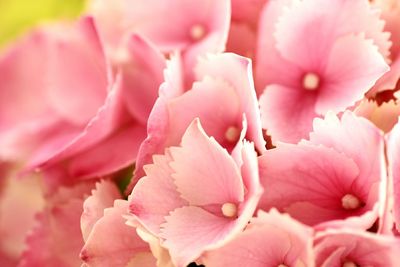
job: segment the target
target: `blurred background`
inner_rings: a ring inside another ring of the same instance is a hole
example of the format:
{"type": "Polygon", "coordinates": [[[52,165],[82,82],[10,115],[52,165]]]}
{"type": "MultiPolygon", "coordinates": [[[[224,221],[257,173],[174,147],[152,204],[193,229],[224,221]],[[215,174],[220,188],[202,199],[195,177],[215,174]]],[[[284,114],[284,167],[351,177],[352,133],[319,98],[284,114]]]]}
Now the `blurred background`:
{"type": "Polygon", "coordinates": [[[36,1],[28,0],[0,0],[0,48],[5,46],[9,42],[21,35],[28,30],[36,25],[58,19],[71,19],[77,17],[83,10],[85,2],[84,0],[34,0],[36,1]]]}

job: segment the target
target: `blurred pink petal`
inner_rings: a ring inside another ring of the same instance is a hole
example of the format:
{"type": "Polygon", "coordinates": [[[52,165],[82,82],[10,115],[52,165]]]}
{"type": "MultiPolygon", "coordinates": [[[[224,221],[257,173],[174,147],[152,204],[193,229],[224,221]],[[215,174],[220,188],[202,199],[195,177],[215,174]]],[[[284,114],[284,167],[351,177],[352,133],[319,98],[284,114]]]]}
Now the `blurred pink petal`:
{"type": "Polygon", "coordinates": [[[106,180],[102,180],[102,181],[96,184],[96,188],[92,190],[92,195],[85,200],[83,204],[83,211],[80,222],[83,239],[86,241],[95,223],[102,217],[105,209],[113,206],[114,200],[122,198],[119,192],[117,187],[111,182],[106,180]]]}
{"type": "Polygon", "coordinates": [[[150,251],[149,245],[138,236],[135,229],[125,224],[125,220],[122,215],[127,215],[128,209],[128,202],[124,200],[116,200],[113,207],[104,210],[104,215],[95,223],[89,236],[80,254],[83,261],[90,267],[111,266],[120,267],[133,266],[154,267],[156,264],[156,260],[153,256],[150,251]]]}
{"type": "Polygon", "coordinates": [[[400,248],[400,242],[396,238],[389,236],[376,235],[371,233],[352,230],[328,230],[328,231],[317,234],[315,242],[316,265],[322,267],[345,266],[372,266],[376,267],[397,266],[398,260],[396,255],[400,248]]]}
{"type": "Polygon", "coordinates": [[[222,247],[205,253],[200,260],[207,266],[252,266],[256,267],[273,266],[293,266],[297,267],[306,266],[313,267],[314,263],[312,244],[312,239],[313,233],[312,229],[295,221],[288,216],[279,213],[275,210],[271,210],[268,214],[259,210],[257,218],[253,218],[245,231],[239,234],[232,240],[222,247]]]}

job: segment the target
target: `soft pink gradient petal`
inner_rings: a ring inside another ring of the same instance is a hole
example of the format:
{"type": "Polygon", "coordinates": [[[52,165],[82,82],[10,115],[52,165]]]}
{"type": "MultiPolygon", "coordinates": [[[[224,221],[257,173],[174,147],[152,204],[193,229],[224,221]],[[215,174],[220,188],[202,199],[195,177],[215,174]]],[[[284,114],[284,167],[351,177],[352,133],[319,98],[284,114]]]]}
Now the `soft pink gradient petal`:
{"type": "Polygon", "coordinates": [[[363,0],[356,0],[352,1],[342,0],[335,1],[313,0],[306,0],[304,1],[292,1],[293,4],[283,12],[276,29],[277,47],[283,57],[292,62],[308,69],[314,69],[325,66],[327,62],[326,56],[337,38],[349,34],[357,34],[364,33],[368,39],[373,39],[375,44],[379,47],[381,53],[386,57],[390,46],[389,37],[389,33],[383,33],[384,21],[379,19],[379,15],[375,10],[371,8],[368,2],[363,0]]]}
{"type": "Polygon", "coordinates": [[[242,119],[242,114],[240,111],[240,100],[236,94],[234,88],[224,80],[207,76],[206,78],[193,84],[193,88],[181,96],[173,99],[168,103],[169,121],[168,127],[169,127],[167,138],[167,145],[177,145],[186,129],[195,117],[199,117],[207,134],[213,136],[218,142],[231,150],[237,142],[230,142],[225,138],[225,134],[229,126],[240,127],[242,119]],[[199,105],[200,100],[203,104],[199,105]]]}
{"type": "Polygon", "coordinates": [[[51,41],[47,50],[48,66],[46,85],[47,96],[53,109],[57,111],[62,117],[74,124],[79,125],[85,125],[96,113],[98,108],[102,106],[107,95],[108,83],[107,77],[108,73],[105,59],[95,26],[92,18],[87,17],[80,20],[76,27],[65,27],[62,25],[55,25],[54,28],[49,28],[49,34],[56,36],[51,41]]]}
{"type": "Polygon", "coordinates": [[[92,191],[92,195],[85,200],[83,204],[83,212],[80,221],[82,234],[84,241],[86,241],[94,225],[103,215],[105,209],[113,206],[114,200],[122,197],[115,184],[114,185],[111,181],[103,180],[96,184],[96,188],[92,191]]]}
{"type": "Polygon", "coordinates": [[[296,87],[303,74],[303,70],[298,66],[284,59],[276,48],[276,38],[275,34],[276,29],[276,25],[284,9],[294,1],[291,0],[278,0],[274,1],[269,1],[263,8],[261,12],[258,33],[258,37],[256,49],[256,64],[255,77],[257,94],[262,95],[266,85],[275,84],[275,83],[290,87],[296,87]]]}
{"type": "Polygon", "coordinates": [[[47,199],[45,210],[38,214],[37,219],[38,224],[27,238],[27,249],[23,254],[19,263],[18,267],[43,266],[58,266],[62,267],[79,266],[81,262],[79,258],[79,252],[83,245],[82,235],[80,228],[80,217],[83,210],[82,206],[84,201],[84,197],[88,194],[93,186],[91,183],[83,183],[76,186],[68,188],[61,188],[52,196],[47,199]]]}
{"type": "Polygon", "coordinates": [[[158,96],[158,91],[159,87],[163,81],[163,72],[166,65],[164,56],[150,43],[142,37],[138,35],[132,35],[127,44],[126,52],[121,48],[121,53],[126,53],[125,58],[121,58],[118,65],[122,73],[122,83],[124,99],[128,110],[132,115],[134,117],[142,123],[146,124],[148,118],[151,110],[158,96]]]}
{"type": "MultiPolygon", "coordinates": [[[[387,151],[389,179],[389,186],[392,187],[393,192],[392,196],[388,196],[388,198],[392,198],[393,203],[387,202],[392,205],[393,215],[396,229],[399,230],[400,228],[400,177],[400,123],[398,122],[390,133],[387,137],[387,151]]],[[[391,207],[387,207],[389,211],[391,207]]]]}
{"type": "Polygon", "coordinates": [[[173,172],[169,165],[172,159],[167,149],[165,155],[157,155],[153,156],[153,164],[144,166],[145,171],[147,176],[140,179],[134,188],[129,198],[129,207],[130,213],[134,215],[141,224],[152,233],[156,235],[159,234],[160,225],[166,220],[164,218],[174,209],[187,205],[187,201],[183,200],[176,190],[176,186],[171,176],[173,172]]]}
{"type": "Polygon", "coordinates": [[[221,241],[225,240],[230,236],[235,225],[235,220],[224,217],[217,216],[210,213],[201,208],[193,206],[187,206],[175,210],[166,217],[166,223],[162,224],[161,235],[166,240],[163,244],[170,252],[174,263],[179,267],[187,266],[190,262],[194,261],[200,256],[203,251],[209,247],[214,247],[221,244],[221,241]]]}
{"type": "Polygon", "coordinates": [[[372,266],[376,267],[397,266],[398,261],[396,255],[400,248],[400,241],[391,236],[387,236],[377,235],[372,233],[345,229],[341,230],[330,230],[317,234],[315,241],[316,265],[325,267],[332,266],[342,266],[343,262],[350,261],[359,266],[372,266]]]}
{"type": "Polygon", "coordinates": [[[96,267],[105,266],[126,267],[131,260],[140,260],[135,257],[137,256],[143,257],[147,258],[144,262],[149,265],[139,265],[142,266],[155,266],[157,260],[151,255],[149,245],[141,239],[137,234],[135,229],[125,224],[125,220],[122,215],[127,215],[128,209],[128,202],[124,200],[115,200],[114,207],[104,210],[104,216],[97,221],[84,246],[81,251],[80,256],[84,262],[90,266],[96,267]],[[137,255],[144,252],[146,255],[137,255]]]}
{"type": "Polygon", "coordinates": [[[260,115],[258,107],[257,98],[254,86],[251,60],[231,53],[222,53],[224,54],[210,55],[207,58],[201,59],[196,67],[196,75],[199,80],[203,79],[208,76],[218,79],[222,78],[225,81],[234,89],[239,99],[239,105],[241,112],[245,114],[248,124],[248,131],[246,134],[246,139],[253,141],[261,154],[265,151],[265,142],[262,135],[261,126],[260,115]]]}
{"type": "Polygon", "coordinates": [[[253,218],[251,222],[244,232],[240,233],[236,237],[221,248],[207,252],[201,258],[202,262],[207,266],[252,266],[257,267],[286,265],[287,266],[314,266],[313,258],[312,239],[313,232],[311,228],[301,224],[287,216],[279,213],[275,210],[272,210],[268,213],[260,211],[257,218],[253,218]]]}
{"type": "MultiPolygon", "coordinates": [[[[260,172],[260,178],[265,190],[258,207],[265,210],[275,207],[282,211],[286,211],[292,216],[302,222],[313,226],[331,220],[343,220],[349,217],[359,216],[372,209],[377,200],[377,185],[359,176],[360,171],[354,161],[330,148],[301,144],[297,145],[279,144],[277,148],[270,150],[264,155],[259,158],[260,172]],[[347,210],[342,207],[342,197],[348,194],[353,194],[365,204],[354,210],[347,210]]],[[[368,223],[370,227],[374,222],[375,218],[368,223]]],[[[366,220],[360,216],[359,220],[366,220]]]]}
{"type": "Polygon", "coordinates": [[[196,205],[201,206],[211,204],[238,203],[243,201],[244,197],[244,189],[239,170],[235,162],[226,150],[217,143],[214,138],[209,138],[201,127],[199,120],[197,118],[188,128],[182,138],[181,147],[172,147],[170,151],[173,161],[169,164],[174,171],[172,175],[178,191],[184,199],[188,201],[190,205],[196,205]]]}
{"type": "Polygon", "coordinates": [[[303,138],[307,138],[309,133],[312,129],[312,122],[314,118],[318,116],[314,110],[314,106],[317,100],[317,96],[312,93],[304,91],[300,91],[290,88],[278,85],[268,86],[260,98],[261,120],[263,127],[271,137],[274,144],[278,141],[296,143],[303,138]]]}
{"type": "Polygon", "coordinates": [[[326,64],[326,69],[323,75],[324,79],[318,95],[318,99],[316,103],[315,109],[318,114],[324,114],[330,110],[337,112],[344,110],[347,107],[352,105],[357,101],[362,99],[366,91],[368,91],[383,74],[390,69],[378,51],[376,46],[373,45],[372,40],[365,40],[363,35],[348,35],[337,40],[333,46],[326,64]],[[352,57],[352,60],[347,60],[352,57]]]}
{"type": "Polygon", "coordinates": [[[259,14],[261,10],[264,5],[269,0],[233,0],[231,1],[232,5],[232,21],[244,23],[248,24],[252,27],[256,27],[258,23],[258,20],[259,14]]]}

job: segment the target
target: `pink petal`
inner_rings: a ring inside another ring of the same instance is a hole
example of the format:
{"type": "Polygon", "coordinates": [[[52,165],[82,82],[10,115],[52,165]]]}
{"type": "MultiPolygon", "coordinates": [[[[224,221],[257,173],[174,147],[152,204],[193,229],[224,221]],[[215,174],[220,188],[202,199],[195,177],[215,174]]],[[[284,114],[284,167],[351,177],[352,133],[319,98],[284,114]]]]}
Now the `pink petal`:
{"type": "Polygon", "coordinates": [[[342,266],[346,261],[351,262],[358,266],[372,266],[376,267],[393,266],[397,266],[397,257],[395,256],[399,248],[400,242],[393,237],[377,235],[371,233],[352,230],[330,230],[317,235],[315,242],[316,261],[317,265],[326,267],[331,266],[342,266]]]}
{"type": "Polygon", "coordinates": [[[351,35],[338,39],[333,46],[328,59],[324,77],[326,77],[320,90],[315,109],[318,114],[324,114],[329,110],[336,112],[344,110],[347,107],[352,105],[357,101],[362,99],[366,91],[373,86],[378,79],[389,69],[384,60],[377,50],[377,48],[372,44],[372,40],[366,41],[362,35],[355,36],[351,35]],[[351,57],[351,61],[346,60],[351,57]]]}
{"type": "Polygon", "coordinates": [[[157,155],[153,156],[154,164],[144,166],[147,176],[140,179],[134,188],[129,198],[130,203],[129,204],[130,213],[136,216],[137,220],[147,229],[152,233],[156,235],[159,233],[160,225],[166,220],[164,219],[171,211],[188,203],[180,197],[171,175],[173,171],[169,165],[172,159],[167,149],[165,155],[157,155]]]}
{"type": "Polygon", "coordinates": [[[82,193],[88,191],[89,185],[84,184],[73,188],[61,189],[47,202],[47,206],[43,212],[39,214],[37,218],[39,225],[35,228],[27,239],[28,248],[23,254],[20,262],[18,266],[22,267],[29,266],[58,266],[62,267],[79,266],[81,262],[79,258],[79,252],[83,245],[82,235],[79,224],[80,216],[82,212],[83,198],[82,193]]]}
{"type": "Polygon", "coordinates": [[[312,229],[305,226],[290,218],[289,216],[280,214],[272,209],[270,213],[258,212],[258,218],[254,218],[244,232],[240,233],[232,240],[222,247],[205,253],[201,261],[207,266],[252,266],[257,267],[286,265],[287,266],[313,266],[312,233],[312,229]]]}
{"type": "Polygon", "coordinates": [[[198,258],[203,251],[209,248],[218,246],[231,235],[232,231],[231,231],[235,224],[235,221],[228,218],[216,216],[208,212],[201,208],[193,206],[187,206],[175,210],[166,217],[166,223],[162,225],[162,237],[167,240],[163,244],[170,252],[174,263],[179,267],[185,266],[198,258]]]}
{"type": "Polygon", "coordinates": [[[196,75],[199,80],[204,79],[209,76],[219,79],[221,78],[233,87],[240,101],[239,103],[241,112],[245,114],[249,127],[246,135],[248,140],[253,141],[261,154],[265,149],[265,142],[262,135],[261,128],[260,116],[258,108],[257,98],[254,87],[251,61],[249,59],[229,53],[223,53],[225,54],[210,55],[205,59],[200,59],[198,64],[196,67],[196,75]]]}
{"type": "Polygon", "coordinates": [[[132,35],[127,44],[126,58],[122,58],[120,63],[118,62],[122,71],[122,85],[127,108],[134,117],[144,124],[146,123],[151,110],[158,96],[158,90],[160,85],[163,81],[163,71],[165,67],[165,60],[162,54],[150,43],[138,35],[132,35]]]}
{"type": "Polygon", "coordinates": [[[308,133],[312,130],[312,121],[317,115],[314,110],[314,105],[316,101],[316,95],[308,92],[301,91],[278,85],[268,86],[260,98],[260,104],[262,125],[264,129],[267,129],[267,133],[271,136],[274,144],[278,141],[297,143],[300,139],[308,137],[308,133]]]}
{"type": "Polygon", "coordinates": [[[50,40],[50,46],[47,51],[48,63],[47,84],[47,96],[53,109],[57,111],[61,116],[74,124],[81,125],[85,125],[96,113],[99,107],[103,104],[107,94],[108,81],[107,78],[107,68],[104,55],[102,49],[92,18],[87,17],[79,21],[76,27],[67,27],[60,25],[49,29],[49,33],[55,37],[50,40]]]}
{"type": "MultiPolygon", "coordinates": [[[[400,145],[399,143],[400,139],[400,125],[398,122],[394,128],[387,137],[387,149],[389,180],[389,188],[392,188],[393,192],[392,194],[388,196],[389,199],[392,198],[393,212],[394,221],[396,225],[396,229],[399,230],[400,228],[400,194],[399,196],[400,188],[400,171],[399,167],[400,155],[400,149],[399,151],[400,145]]],[[[390,205],[388,208],[391,209],[390,205]]]]}
{"type": "Polygon", "coordinates": [[[232,5],[232,20],[236,22],[239,22],[249,24],[249,26],[256,27],[258,22],[258,17],[261,10],[265,3],[269,1],[266,0],[233,0],[231,1],[232,5]]]}
{"type": "Polygon", "coordinates": [[[269,1],[264,6],[261,12],[258,33],[258,38],[256,50],[256,87],[258,96],[262,94],[266,85],[275,84],[280,84],[289,87],[296,87],[298,80],[302,78],[303,73],[302,69],[298,66],[284,59],[276,48],[276,38],[274,34],[276,30],[276,25],[280,16],[282,15],[283,10],[293,2],[292,0],[277,0],[275,1],[269,1]]]}
{"type": "Polygon", "coordinates": [[[374,40],[375,45],[379,46],[381,53],[387,57],[390,44],[388,41],[389,35],[383,32],[384,22],[379,19],[379,15],[370,6],[367,1],[360,0],[350,1],[345,0],[335,1],[313,0],[307,0],[305,1],[292,1],[293,4],[284,12],[277,25],[276,31],[277,47],[283,57],[290,61],[308,69],[324,66],[327,62],[323,60],[337,38],[345,35],[365,33],[366,37],[374,40]],[[307,41],[303,40],[305,35],[307,41]]]}
{"type": "Polygon", "coordinates": [[[128,213],[128,202],[123,200],[116,200],[113,207],[105,210],[104,215],[94,226],[80,254],[83,261],[90,266],[106,266],[125,267],[132,259],[137,263],[139,256],[140,258],[140,262],[148,264],[152,259],[152,265],[146,265],[149,266],[155,266],[156,260],[150,253],[149,245],[141,239],[137,234],[135,229],[125,224],[126,220],[122,217],[128,213]],[[142,253],[146,253],[146,255],[138,255],[142,253]]]}
{"type": "MultiPolygon", "coordinates": [[[[349,217],[361,215],[371,210],[378,200],[378,181],[366,180],[364,176],[359,176],[360,172],[356,165],[352,160],[330,148],[302,144],[296,145],[280,144],[276,149],[268,150],[266,154],[259,158],[260,170],[260,177],[265,190],[258,207],[265,210],[275,207],[287,212],[295,218],[309,225],[314,225],[333,220],[343,220],[349,217]],[[355,207],[346,208],[343,203],[346,195],[354,196],[359,203],[355,207]]],[[[374,222],[375,218],[369,222],[365,222],[371,226],[374,222]]]]}
{"type": "Polygon", "coordinates": [[[104,209],[108,208],[113,206],[114,200],[121,198],[121,194],[119,193],[118,189],[111,181],[104,180],[96,184],[96,189],[92,190],[92,195],[85,200],[83,204],[83,211],[80,222],[81,224],[81,229],[84,240],[86,241],[94,225],[103,215],[104,209]]]}
{"type": "Polygon", "coordinates": [[[220,146],[213,138],[209,138],[201,127],[199,120],[195,119],[191,124],[186,131],[182,139],[181,147],[175,147],[171,148],[171,156],[174,160],[169,164],[174,171],[172,176],[179,192],[183,198],[187,200],[190,205],[197,205],[201,206],[211,204],[238,203],[244,200],[244,192],[243,183],[238,169],[234,161],[227,151],[220,146]]]}

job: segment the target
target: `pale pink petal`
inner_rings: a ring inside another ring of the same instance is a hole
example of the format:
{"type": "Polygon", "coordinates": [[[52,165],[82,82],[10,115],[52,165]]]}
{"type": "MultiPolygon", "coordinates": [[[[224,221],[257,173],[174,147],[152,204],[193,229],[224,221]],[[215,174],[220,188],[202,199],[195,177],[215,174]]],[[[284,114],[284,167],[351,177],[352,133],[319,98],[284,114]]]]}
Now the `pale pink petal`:
{"type": "Polygon", "coordinates": [[[53,108],[64,118],[74,124],[81,125],[85,125],[96,113],[98,108],[102,106],[106,97],[108,88],[107,69],[105,58],[102,49],[92,18],[87,17],[80,20],[77,25],[73,27],[62,25],[57,25],[48,28],[49,34],[55,35],[50,41],[46,56],[48,60],[46,86],[47,96],[53,108]]]}
{"type": "Polygon", "coordinates": [[[186,131],[182,139],[181,147],[171,147],[171,156],[173,160],[170,165],[174,172],[172,176],[177,187],[177,191],[181,194],[182,198],[186,199],[190,205],[194,205],[201,206],[211,204],[238,203],[243,201],[244,197],[244,189],[243,184],[238,167],[228,152],[217,143],[214,138],[209,138],[201,127],[199,120],[195,119],[191,124],[186,131]]]}
{"type": "Polygon", "coordinates": [[[261,119],[263,128],[267,130],[267,134],[271,136],[274,144],[278,141],[296,143],[303,138],[307,138],[309,133],[312,129],[312,122],[314,118],[318,116],[314,111],[314,107],[317,97],[315,94],[278,85],[268,86],[260,98],[261,119]]]}
{"type": "Polygon", "coordinates": [[[226,131],[231,127],[240,128],[242,120],[242,114],[240,108],[240,100],[235,92],[234,88],[224,80],[207,76],[206,78],[198,82],[195,82],[192,89],[181,96],[173,99],[168,103],[169,121],[169,131],[166,137],[167,141],[167,145],[177,145],[186,129],[195,117],[199,117],[207,134],[214,137],[219,143],[231,150],[236,144],[238,140],[229,140],[226,136],[226,131]],[[200,98],[203,104],[199,105],[200,98]]]}
{"type": "Polygon", "coordinates": [[[361,0],[348,1],[346,0],[333,1],[315,0],[307,0],[303,1],[292,1],[292,5],[288,9],[283,12],[276,29],[277,47],[283,57],[292,62],[309,69],[313,69],[324,66],[327,62],[326,56],[337,38],[349,34],[357,34],[364,33],[367,39],[373,39],[375,44],[379,47],[380,51],[384,56],[388,56],[388,50],[390,46],[389,38],[389,34],[383,32],[384,22],[379,19],[379,14],[372,9],[367,1],[361,0]]]}
{"type": "Polygon", "coordinates": [[[188,203],[180,197],[171,175],[173,171],[169,165],[172,160],[167,150],[165,155],[157,155],[153,156],[154,163],[150,165],[146,165],[144,168],[147,176],[140,179],[134,188],[129,198],[129,207],[130,213],[136,216],[137,220],[142,223],[144,227],[152,233],[157,235],[159,232],[160,224],[164,222],[164,217],[168,215],[170,211],[183,206],[188,203]]]}
{"type": "Polygon", "coordinates": [[[251,222],[244,232],[240,233],[232,240],[222,247],[205,253],[201,260],[207,266],[252,266],[256,267],[273,266],[280,266],[280,264],[287,266],[314,266],[313,260],[312,239],[312,229],[295,221],[288,216],[280,214],[272,209],[269,213],[259,212],[257,218],[253,218],[251,222]]]}
{"type": "Polygon", "coordinates": [[[166,222],[162,226],[162,237],[167,240],[162,244],[170,251],[173,261],[178,267],[182,267],[187,265],[191,262],[196,260],[200,256],[202,252],[208,248],[214,247],[219,245],[230,236],[235,225],[235,221],[229,218],[217,216],[210,213],[201,208],[193,206],[187,206],[175,210],[166,217],[166,222]]]}
{"type": "Polygon", "coordinates": [[[284,59],[276,48],[276,39],[275,34],[276,28],[276,24],[284,9],[294,1],[291,0],[278,0],[274,1],[270,1],[263,7],[260,18],[258,33],[258,38],[256,50],[256,69],[255,73],[256,79],[256,86],[257,94],[261,95],[264,90],[266,85],[277,83],[289,87],[295,87],[302,76],[303,72],[301,68],[284,59]]]}
{"type": "Polygon", "coordinates": [[[395,237],[378,235],[371,233],[352,230],[328,230],[328,231],[317,234],[315,241],[316,265],[326,267],[335,266],[344,266],[345,262],[348,262],[349,267],[351,262],[355,266],[372,266],[376,267],[397,266],[397,253],[400,248],[400,242],[395,237]]]}
{"type": "Polygon", "coordinates": [[[389,70],[383,58],[379,53],[376,46],[373,45],[372,40],[365,40],[362,35],[348,35],[348,36],[337,39],[330,52],[325,71],[323,75],[322,85],[319,92],[316,104],[315,109],[318,114],[324,114],[329,110],[336,112],[342,111],[347,107],[352,105],[357,101],[363,98],[365,92],[368,91],[383,74],[389,70]],[[351,62],[347,58],[352,58],[351,62]]]}
{"type": "Polygon", "coordinates": [[[85,263],[92,267],[99,266],[105,266],[125,267],[132,259],[137,263],[140,257],[140,262],[148,262],[148,258],[153,259],[153,266],[155,266],[156,260],[151,254],[147,254],[144,261],[143,256],[137,254],[151,251],[147,243],[142,240],[137,234],[135,229],[125,224],[126,219],[123,218],[123,215],[127,215],[128,209],[128,202],[124,200],[115,200],[114,207],[106,209],[102,218],[96,222],[80,254],[80,256],[85,263]]]}
{"type": "MultiPolygon", "coordinates": [[[[400,228],[400,193],[399,195],[400,189],[400,170],[399,166],[400,158],[400,125],[398,122],[393,129],[387,137],[387,152],[389,172],[389,182],[390,182],[389,186],[391,186],[393,190],[393,213],[395,225],[398,231],[400,228]]],[[[392,196],[388,196],[389,198],[392,196]]]]}
{"type": "Polygon", "coordinates": [[[83,241],[80,226],[80,217],[83,211],[83,204],[85,196],[89,195],[94,186],[94,182],[83,183],[83,182],[70,187],[61,187],[55,192],[46,198],[46,205],[43,211],[37,215],[37,224],[28,237],[26,241],[27,249],[22,256],[18,266],[22,267],[51,266],[58,266],[62,267],[79,266],[81,262],[79,258],[79,252],[83,245],[83,241]]]}
{"type": "Polygon", "coordinates": [[[232,21],[244,23],[248,24],[252,27],[256,27],[258,22],[258,17],[261,10],[265,3],[269,1],[265,0],[233,0],[231,1],[232,5],[232,21]]]}
{"type": "Polygon", "coordinates": [[[125,53],[124,58],[119,59],[118,65],[122,73],[122,83],[124,98],[127,108],[134,117],[142,123],[146,123],[151,110],[158,96],[158,90],[160,85],[163,81],[163,71],[165,67],[165,60],[163,55],[151,44],[143,38],[138,35],[133,35],[129,39],[126,45],[127,46],[126,51],[121,48],[121,53],[125,53]]]}
{"type": "Polygon", "coordinates": [[[85,200],[83,204],[83,211],[80,222],[83,239],[86,241],[94,225],[103,215],[105,209],[113,206],[114,200],[121,198],[121,194],[119,192],[117,186],[110,181],[104,180],[96,184],[96,188],[92,191],[92,195],[85,200]]]}
{"type": "Polygon", "coordinates": [[[310,135],[310,142],[314,144],[323,145],[334,149],[345,154],[357,164],[360,172],[360,179],[364,180],[366,185],[370,185],[373,183],[379,183],[386,178],[385,169],[384,154],[384,148],[382,132],[377,129],[372,123],[365,119],[356,116],[348,110],[342,116],[340,120],[334,114],[330,113],[323,119],[318,119],[314,120],[314,130],[310,135]],[[359,153],[362,149],[362,154],[359,153]]]}
{"type": "MultiPolygon", "coordinates": [[[[343,220],[349,217],[359,216],[371,210],[378,200],[379,176],[375,182],[359,175],[360,171],[354,161],[330,148],[301,144],[297,145],[279,144],[277,148],[270,150],[264,155],[259,158],[260,172],[260,178],[265,190],[258,207],[265,210],[275,207],[282,211],[288,212],[292,216],[300,221],[313,226],[331,220],[343,220]]],[[[366,223],[370,226],[374,223],[374,219],[366,223]]],[[[360,221],[366,219],[360,217],[360,221]]]]}
{"type": "Polygon", "coordinates": [[[239,105],[241,112],[245,114],[248,124],[248,131],[246,134],[246,139],[253,141],[261,154],[265,149],[265,142],[262,135],[261,128],[260,116],[258,107],[257,98],[254,86],[251,60],[231,53],[222,53],[224,54],[210,55],[207,58],[201,59],[196,67],[196,77],[200,80],[208,76],[214,77],[216,79],[222,79],[230,85],[235,91],[240,101],[239,105]]]}

